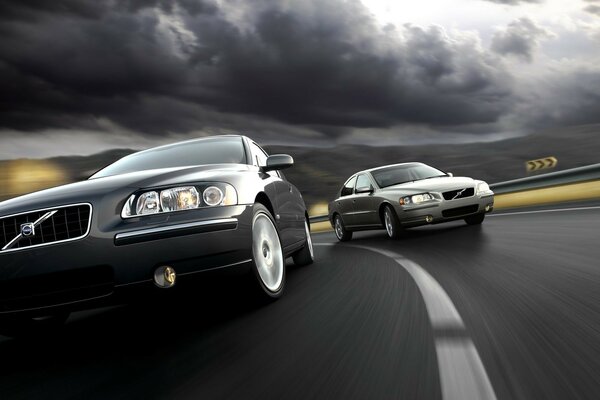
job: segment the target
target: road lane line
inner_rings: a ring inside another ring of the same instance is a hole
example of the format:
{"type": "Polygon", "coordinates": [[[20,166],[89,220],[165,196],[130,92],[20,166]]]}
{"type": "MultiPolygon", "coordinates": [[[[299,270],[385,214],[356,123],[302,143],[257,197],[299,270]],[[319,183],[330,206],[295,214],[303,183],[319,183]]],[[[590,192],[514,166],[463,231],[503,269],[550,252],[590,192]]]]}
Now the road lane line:
{"type": "Polygon", "coordinates": [[[555,212],[574,211],[578,211],[591,210],[600,209],[600,206],[588,206],[590,207],[569,208],[555,209],[537,210],[527,211],[500,213],[493,213],[487,216],[489,217],[502,216],[514,215],[525,214],[544,213],[555,212]]]}
{"type": "Polygon", "coordinates": [[[405,258],[393,258],[396,262],[405,268],[416,282],[425,301],[431,323],[434,329],[449,329],[464,328],[464,324],[457,310],[447,294],[435,279],[419,265],[405,258]]]}
{"type": "Polygon", "coordinates": [[[435,342],[438,361],[438,367],[440,371],[440,377],[443,395],[443,399],[471,399],[475,400],[480,399],[495,399],[495,395],[487,376],[484,367],[473,343],[470,338],[436,338],[435,342]]]}
{"type": "MultiPolygon", "coordinates": [[[[445,337],[441,334],[434,337],[443,399],[448,400],[496,400],[495,394],[480,357],[472,341],[465,332],[464,336],[456,337],[445,337]]],[[[464,330],[464,323],[449,296],[437,281],[424,269],[418,264],[395,252],[358,245],[340,245],[332,243],[315,243],[314,246],[336,246],[357,248],[378,253],[392,259],[406,270],[416,283],[424,300],[432,328],[436,331],[442,332],[446,330],[464,330]]]]}

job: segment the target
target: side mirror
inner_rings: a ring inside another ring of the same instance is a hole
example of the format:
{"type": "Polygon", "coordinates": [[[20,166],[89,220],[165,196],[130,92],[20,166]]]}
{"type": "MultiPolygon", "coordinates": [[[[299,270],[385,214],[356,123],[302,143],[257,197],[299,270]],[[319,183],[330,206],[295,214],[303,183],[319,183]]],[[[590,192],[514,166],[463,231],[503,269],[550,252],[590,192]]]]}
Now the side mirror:
{"type": "Polygon", "coordinates": [[[453,177],[453,173],[449,172],[448,172],[445,174],[449,177],[453,177]]]}
{"type": "Polygon", "coordinates": [[[264,172],[275,170],[280,170],[288,168],[293,166],[294,162],[293,158],[289,155],[283,154],[279,154],[275,155],[272,155],[268,157],[266,162],[266,166],[261,167],[261,170],[264,172]]]}
{"type": "Polygon", "coordinates": [[[374,188],[371,186],[366,186],[364,187],[356,188],[355,191],[356,194],[367,193],[372,193],[374,192],[374,188]]]}

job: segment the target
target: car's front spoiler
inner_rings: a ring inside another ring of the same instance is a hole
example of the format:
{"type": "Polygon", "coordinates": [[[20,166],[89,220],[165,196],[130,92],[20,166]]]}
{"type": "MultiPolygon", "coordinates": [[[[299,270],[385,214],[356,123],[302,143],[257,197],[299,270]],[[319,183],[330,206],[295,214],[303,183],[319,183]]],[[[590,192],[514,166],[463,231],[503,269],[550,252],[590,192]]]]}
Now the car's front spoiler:
{"type": "Polygon", "coordinates": [[[488,213],[492,211],[494,206],[494,196],[487,194],[483,196],[474,196],[457,200],[443,201],[437,200],[433,203],[410,207],[402,207],[398,206],[396,209],[401,224],[406,227],[414,227],[423,225],[443,223],[465,218],[466,216],[482,213],[488,213]],[[474,211],[462,214],[450,215],[444,215],[446,211],[456,210],[472,206],[474,211]]]}
{"type": "Polygon", "coordinates": [[[165,291],[156,287],[152,281],[156,267],[171,266],[177,273],[177,287],[197,275],[202,282],[212,270],[216,274],[227,274],[228,270],[248,271],[252,259],[251,236],[252,207],[242,205],[212,210],[208,213],[182,213],[176,216],[164,216],[164,220],[140,218],[126,221],[115,227],[95,221],[89,236],[81,240],[17,252],[0,253],[0,316],[23,312],[38,314],[60,309],[83,309],[107,304],[120,303],[122,299],[165,291]],[[98,229],[99,225],[107,230],[98,229]]]}

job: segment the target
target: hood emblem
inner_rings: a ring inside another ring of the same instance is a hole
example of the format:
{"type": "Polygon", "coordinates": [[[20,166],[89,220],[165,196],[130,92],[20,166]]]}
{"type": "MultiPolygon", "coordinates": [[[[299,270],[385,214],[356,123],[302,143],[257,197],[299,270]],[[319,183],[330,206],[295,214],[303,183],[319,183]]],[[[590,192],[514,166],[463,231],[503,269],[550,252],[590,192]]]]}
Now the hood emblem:
{"type": "Polygon", "coordinates": [[[463,189],[457,192],[457,193],[453,198],[453,200],[459,198],[463,193],[466,189],[467,188],[463,189]]]}
{"type": "Polygon", "coordinates": [[[25,223],[20,226],[20,230],[21,236],[26,237],[31,237],[35,236],[35,227],[34,223],[25,223]]]}
{"type": "Polygon", "coordinates": [[[35,228],[51,217],[58,212],[58,210],[54,210],[44,214],[33,223],[25,223],[20,226],[20,233],[13,239],[2,248],[2,251],[10,249],[18,242],[23,238],[30,238],[35,236],[35,228]]]}

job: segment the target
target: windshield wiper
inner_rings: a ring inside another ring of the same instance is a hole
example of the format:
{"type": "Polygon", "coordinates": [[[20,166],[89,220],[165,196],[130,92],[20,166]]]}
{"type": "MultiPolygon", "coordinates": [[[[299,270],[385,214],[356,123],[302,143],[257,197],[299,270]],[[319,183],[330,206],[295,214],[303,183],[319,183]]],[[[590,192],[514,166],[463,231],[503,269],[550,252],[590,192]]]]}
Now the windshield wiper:
{"type": "Polygon", "coordinates": [[[424,180],[429,179],[441,177],[448,177],[448,175],[444,174],[445,175],[441,175],[433,176],[429,177],[420,179],[420,180],[424,180]]]}
{"type": "Polygon", "coordinates": [[[382,186],[380,187],[382,188],[386,188],[392,186],[408,183],[412,183],[416,181],[417,180],[408,180],[410,181],[396,182],[388,185],[382,186]]]}

